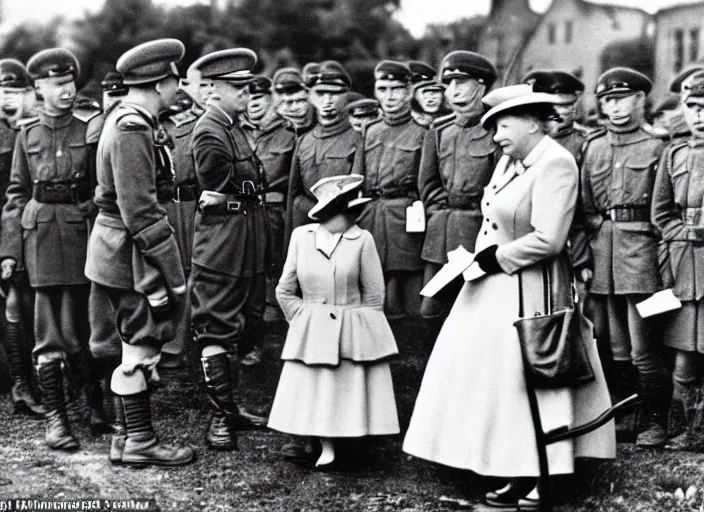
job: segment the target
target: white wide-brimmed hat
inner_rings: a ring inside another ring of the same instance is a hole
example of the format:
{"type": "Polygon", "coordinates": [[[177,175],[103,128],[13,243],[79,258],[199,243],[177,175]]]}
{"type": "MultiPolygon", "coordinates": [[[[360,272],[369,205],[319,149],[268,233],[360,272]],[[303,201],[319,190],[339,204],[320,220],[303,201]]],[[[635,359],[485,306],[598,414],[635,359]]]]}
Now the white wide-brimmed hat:
{"type": "Polygon", "coordinates": [[[315,196],[318,202],[309,212],[308,215],[312,220],[319,220],[317,214],[332,203],[340,198],[346,197],[345,202],[341,209],[343,211],[352,207],[371,201],[371,198],[367,198],[361,197],[362,193],[361,186],[364,180],[364,176],[357,174],[350,174],[350,175],[327,177],[320,180],[311,187],[311,191],[315,196]],[[358,190],[358,197],[352,197],[351,193],[358,190]]]}
{"type": "Polygon", "coordinates": [[[556,95],[542,92],[534,92],[532,86],[527,84],[520,84],[496,89],[487,94],[482,101],[491,108],[481,119],[482,125],[486,128],[498,114],[514,108],[528,105],[547,104],[553,105],[561,103],[561,99],[556,95]]]}

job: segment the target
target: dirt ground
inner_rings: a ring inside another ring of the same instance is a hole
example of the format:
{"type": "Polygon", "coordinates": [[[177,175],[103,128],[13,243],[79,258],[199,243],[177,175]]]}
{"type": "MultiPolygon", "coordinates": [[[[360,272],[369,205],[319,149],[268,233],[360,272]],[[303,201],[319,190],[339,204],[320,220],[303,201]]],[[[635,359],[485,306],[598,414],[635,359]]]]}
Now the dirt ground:
{"type": "MultiPolygon", "coordinates": [[[[43,444],[43,423],[14,415],[7,395],[0,400],[0,499],[28,498],[115,499],[153,498],[161,511],[325,511],[432,511],[471,509],[489,489],[496,487],[501,481],[479,477],[468,472],[450,469],[409,457],[401,451],[402,436],[347,442],[341,454],[348,467],[342,472],[329,473],[313,471],[282,461],[276,453],[288,439],[280,433],[266,431],[242,433],[237,452],[221,453],[206,450],[202,440],[207,419],[207,402],[193,362],[184,369],[164,376],[165,385],[155,394],[154,418],[157,430],[163,440],[191,443],[198,449],[198,461],[181,469],[132,469],[112,466],[107,462],[108,436],[91,437],[78,402],[71,407],[72,420],[82,448],[73,454],[50,451],[43,444]]],[[[621,444],[617,461],[604,462],[586,461],[579,464],[575,475],[554,478],[553,487],[557,502],[556,510],[564,512],[600,511],[647,512],[701,510],[704,485],[704,455],[640,450],[629,444],[621,444]],[[696,486],[690,501],[676,499],[675,489],[696,486]]],[[[403,432],[408,423],[427,357],[423,344],[423,327],[415,320],[393,325],[402,355],[392,366],[403,432]]],[[[243,398],[250,408],[265,412],[273,397],[281,366],[278,358],[287,326],[283,323],[274,323],[267,341],[263,365],[245,370],[243,398]]]]}

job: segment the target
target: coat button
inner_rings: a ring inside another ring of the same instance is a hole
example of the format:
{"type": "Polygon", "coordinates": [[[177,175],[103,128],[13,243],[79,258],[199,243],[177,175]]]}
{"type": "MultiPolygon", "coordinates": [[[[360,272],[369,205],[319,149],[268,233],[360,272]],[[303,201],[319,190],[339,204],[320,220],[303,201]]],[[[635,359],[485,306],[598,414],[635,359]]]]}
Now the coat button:
{"type": "Polygon", "coordinates": [[[327,303],[327,299],[325,298],[323,298],[321,302],[322,304],[326,304],[327,303]]]}
{"type": "Polygon", "coordinates": [[[492,227],[495,231],[496,229],[497,231],[498,227],[496,223],[492,223],[492,227]]]}
{"type": "Polygon", "coordinates": [[[337,318],[335,314],[331,312],[330,315],[330,316],[333,320],[337,318]]]}
{"type": "Polygon", "coordinates": [[[484,235],[487,235],[489,233],[486,231],[484,231],[484,235]]]}

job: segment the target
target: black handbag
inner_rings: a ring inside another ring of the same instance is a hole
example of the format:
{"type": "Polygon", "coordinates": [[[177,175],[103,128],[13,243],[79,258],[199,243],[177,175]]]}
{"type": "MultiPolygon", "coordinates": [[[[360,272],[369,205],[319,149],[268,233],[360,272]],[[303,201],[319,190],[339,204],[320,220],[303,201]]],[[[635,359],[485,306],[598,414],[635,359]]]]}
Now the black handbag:
{"type": "Polygon", "coordinates": [[[549,388],[578,387],[596,379],[587,353],[586,344],[592,342],[593,330],[592,325],[574,305],[574,293],[571,307],[553,311],[552,304],[552,296],[549,272],[543,272],[543,282],[545,303],[547,314],[530,317],[523,317],[523,288],[521,272],[518,276],[519,288],[519,319],[513,323],[517,330],[523,356],[527,377],[535,388],[549,388]]]}

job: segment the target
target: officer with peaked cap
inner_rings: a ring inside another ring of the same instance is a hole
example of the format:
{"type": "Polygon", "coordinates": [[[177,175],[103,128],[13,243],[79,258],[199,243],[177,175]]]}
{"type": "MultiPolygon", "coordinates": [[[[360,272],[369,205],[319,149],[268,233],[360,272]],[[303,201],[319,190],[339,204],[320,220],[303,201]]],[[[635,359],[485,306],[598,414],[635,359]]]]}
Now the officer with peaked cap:
{"type": "Polygon", "coordinates": [[[310,189],[316,182],[325,177],[350,174],[359,136],[351,127],[344,110],[346,95],[351,87],[351,79],[342,65],[336,61],[324,61],[318,65],[317,71],[309,79],[311,102],[316,110],[317,124],[313,129],[300,137],[295,150],[290,174],[286,230],[287,238],[295,227],[310,223],[308,212],[314,205],[316,200],[310,189]]]}
{"type": "Polygon", "coordinates": [[[107,117],[97,150],[98,185],[95,191],[95,202],[99,210],[90,239],[85,273],[109,298],[116,326],[122,340],[121,364],[112,372],[111,388],[121,401],[117,423],[125,423],[113,436],[109,459],[114,463],[138,467],[147,465],[178,466],[192,462],[196,456],[192,447],[177,447],[159,442],[152,425],[150,395],[157,377],[155,369],[162,345],[174,338],[178,319],[183,314],[186,286],[177,243],[161,203],[165,202],[165,195],[173,192],[172,164],[163,133],[156,116],[172,102],[178,87],[178,76],[175,65],[186,53],[183,44],[175,39],[161,39],[140,44],[118,58],[117,67],[130,91],[107,117]]]}
{"type": "Polygon", "coordinates": [[[411,95],[410,81],[411,73],[409,68],[401,62],[386,60],[377,64],[374,71],[374,84],[375,96],[380,105],[382,114],[378,120],[367,124],[363,130],[361,148],[356,154],[353,173],[365,176],[363,187],[365,196],[373,198],[364,207],[358,219],[358,225],[372,233],[379,253],[384,273],[386,287],[385,313],[389,319],[399,319],[411,314],[417,314],[420,306],[418,298],[422,282],[423,263],[420,256],[424,237],[422,232],[407,229],[406,211],[414,202],[419,200],[418,183],[418,168],[420,163],[422,144],[427,129],[412,121],[410,105],[411,95]]]}
{"type": "MultiPolygon", "coordinates": [[[[245,114],[242,116],[243,126],[249,125],[250,127],[253,125],[255,129],[268,122],[272,114],[276,115],[272,108],[272,80],[266,76],[257,75],[249,86],[250,97],[245,114]]],[[[249,142],[254,142],[252,137],[249,142]]]]}
{"type": "Polygon", "coordinates": [[[301,72],[304,84],[308,87],[311,87],[315,81],[315,76],[320,73],[321,63],[315,62],[309,62],[304,65],[301,72]]]}
{"type": "Polygon", "coordinates": [[[533,86],[533,90],[537,92],[544,92],[556,95],[561,101],[554,106],[556,116],[548,125],[550,129],[549,135],[564,147],[570,151],[579,165],[581,158],[581,150],[585,140],[585,134],[575,127],[575,118],[577,101],[584,89],[584,84],[573,75],[567,72],[558,70],[534,70],[527,74],[522,81],[533,86]]]}
{"type": "Polygon", "coordinates": [[[426,63],[418,61],[409,61],[407,65],[411,71],[412,97],[411,104],[412,114],[416,122],[427,128],[431,126],[434,120],[447,114],[448,110],[445,106],[444,87],[436,78],[437,71],[426,63]]]}
{"type": "MultiPolygon", "coordinates": [[[[31,383],[32,367],[30,351],[33,338],[31,329],[33,314],[31,306],[34,294],[29,284],[26,272],[20,267],[16,269],[14,278],[0,283],[4,289],[6,300],[0,302],[5,319],[4,347],[7,355],[8,369],[12,382],[11,397],[16,411],[43,418],[45,410],[32,394],[31,383]]],[[[5,205],[5,193],[9,184],[15,143],[22,121],[26,122],[29,112],[25,98],[34,95],[32,81],[24,65],[15,59],[1,59],[0,64],[0,90],[2,94],[2,108],[0,108],[0,204],[5,205]]]]}
{"type": "Polygon", "coordinates": [[[297,136],[299,136],[311,130],[315,124],[316,120],[315,112],[309,100],[309,94],[302,73],[294,68],[281,68],[274,73],[273,80],[274,102],[276,111],[283,117],[293,123],[297,136]]]}
{"type": "Polygon", "coordinates": [[[109,71],[101,82],[102,98],[102,107],[104,112],[109,112],[115,103],[119,102],[122,97],[127,94],[128,90],[126,86],[124,85],[122,76],[118,73],[114,71],[109,71]]]}
{"type": "MultiPolygon", "coordinates": [[[[44,101],[39,117],[24,126],[17,139],[6,203],[2,215],[2,240],[0,244],[0,257],[5,278],[12,277],[16,268],[24,262],[31,286],[35,289],[34,355],[46,410],[46,444],[53,449],[72,450],[78,448],[78,443],[71,432],[65,407],[62,382],[66,368],[88,357],[87,306],[89,283],[83,272],[88,234],[88,225],[94,213],[92,194],[95,177],[94,151],[103,121],[98,111],[85,116],[73,113],[76,91],[75,79],[78,75],[78,62],[72,53],[62,48],[53,48],[36,53],[28,62],[27,69],[44,101]]],[[[98,412],[102,404],[90,404],[98,412]]]]}
{"type": "Polygon", "coordinates": [[[600,109],[606,117],[605,128],[588,136],[585,146],[582,167],[582,203],[584,219],[573,245],[573,263],[578,275],[587,285],[588,296],[585,308],[594,323],[596,336],[606,361],[610,350],[614,363],[607,377],[617,397],[631,395],[633,365],[637,373],[639,393],[643,401],[642,420],[636,442],[639,447],[662,447],[667,441],[667,416],[670,392],[668,379],[653,327],[637,313],[636,304],[661,288],[658,264],[658,244],[650,218],[653,183],[664,142],[643,130],[645,100],[652,87],[650,80],[642,74],[629,68],[616,67],[599,76],[596,93],[600,109]]]}
{"type": "Polygon", "coordinates": [[[192,324],[196,343],[200,351],[206,390],[214,409],[206,435],[206,443],[211,449],[224,450],[237,449],[237,431],[265,426],[266,418],[249,413],[238,402],[238,359],[263,341],[266,286],[267,217],[264,202],[266,182],[261,163],[248,143],[238,121],[238,116],[245,112],[250,96],[249,87],[255,78],[251,71],[256,62],[256,54],[249,49],[239,48],[213,52],[202,57],[193,64],[201,73],[202,78],[213,82],[213,100],[193,131],[193,144],[197,177],[202,191],[196,216],[191,279],[192,324]]]}
{"type": "Polygon", "coordinates": [[[345,106],[345,110],[348,116],[348,120],[355,131],[362,133],[364,126],[369,122],[378,119],[379,115],[379,103],[377,99],[366,98],[362,96],[362,97],[350,102],[345,106]]]}
{"type": "MultiPolygon", "coordinates": [[[[429,281],[447,261],[447,253],[456,249],[461,245],[471,252],[482,223],[480,203],[484,188],[488,184],[500,152],[493,140],[493,133],[485,129],[479,121],[484,111],[482,99],[491,87],[497,76],[494,66],[488,59],[476,53],[465,51],[454,51],[444,57],[440,70],[441,81],[446,85],[446,98],[454,114],[444,123],[438,123],[428,133],[425,139],[419,174],[419,188],[428,219],[422,257],[425,262],[425,282],[429,281]]],[[[446,296],[422,299],[421,314],[433,333],[439,328],[454,297],[452,291],[446,296]]],[[[428,339],[434,341],[436,336],[432,335],[428,339]]]]}

